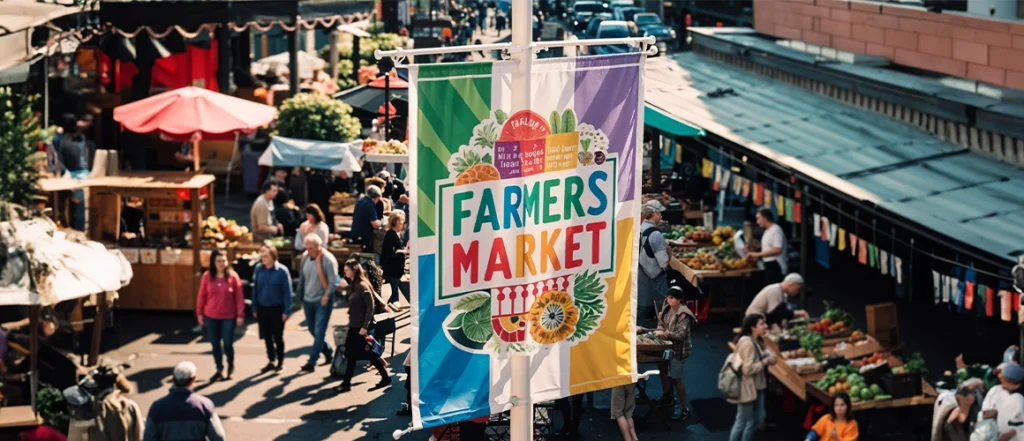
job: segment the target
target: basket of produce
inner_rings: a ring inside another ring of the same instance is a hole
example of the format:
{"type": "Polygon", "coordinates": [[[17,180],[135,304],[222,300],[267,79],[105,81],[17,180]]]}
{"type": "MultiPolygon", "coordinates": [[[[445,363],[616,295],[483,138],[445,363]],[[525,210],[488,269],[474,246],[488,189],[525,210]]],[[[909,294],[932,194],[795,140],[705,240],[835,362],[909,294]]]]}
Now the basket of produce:
{"type": "Polygon", "coordinates": [[[779,337],[777,341],[778,349],[783,352],[792,351],[800,349],[800,344],[799,337],[789,334],[784,334],[779,337]]]}
{"type": "Polygon", "coordinates": [[[696,252],[683,254],[680,259],[684,265],[696,271],[724,271],[725,267],[714,254],[701,250],[696,252]]]}
{"type": "Polygon", "coordinates": [[[884,390],[889,394],[898,398],[910,397],[922,394],[922,375],[927,373],[924,361],[920,353],[915,353],[904,365],[892,369],[891,374],[883,375],[880,380],[884,390]]]}
{"type": "Polygon", "coordinates": [[[883,393],[883,388],[878,384],[871,384],[851,366],[840,366],[828,370],[823,378],[814,383],[814,386],[832,396],[839,392],[847,392],[855,403],[864,401],[892,399],[893,396],[883,393]]]}
{"type": "Polygon", "coordinates": [[[672,345],[670,341],[664,340],[659,338],[653,333],[646,333],[638,335],[637,344],[650,347],[652,346],[663,347],[657,349],[666,349],[671,348],[672,345]]]}
{"type": "Polygon", "coordinates": [[[822,370],[822,364],[812,357],[806,357],[804,358],[796,358],[785,360],[786,364],[798,374],[803,375],[811,374],[819,372],[822,370]]]}

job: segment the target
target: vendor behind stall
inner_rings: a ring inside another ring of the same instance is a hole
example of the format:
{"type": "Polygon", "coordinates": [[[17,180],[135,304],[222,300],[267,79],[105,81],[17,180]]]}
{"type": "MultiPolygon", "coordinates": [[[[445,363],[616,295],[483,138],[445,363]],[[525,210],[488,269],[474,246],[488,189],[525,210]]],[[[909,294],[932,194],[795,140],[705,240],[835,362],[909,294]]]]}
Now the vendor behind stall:
{"type": "Polygon", "coordinates": [[[662,220],[661,213],[666,209],[658,200],[652,200],[643,206],[641,213],[643,220],[641,227],[639,267],[637,282],[638,309],[637,324],[647,328],[656,328],[658,308],[655,304],[659,301],[663,301],[668,290],[668,285],[666,269],[669,262],[669,257],[666,243],[663,235],[657,226],[662,220]]]}
{"type": "MultiPolygon", "coordinates": [[[[999,441],[1024,440],[1024,395],[1022,395],[1022,383],[1024,383],[1024,368],[1015,363],[1005,363],[1000,366],[999,380],[1001,384],[994,387],[986,394],[982,406],[982,414],[993,409],[997,412],[996,418],[1000,436],[999,441]]],[[[979,417],[979,422],[985,417],[979,417]]]]}
{"type": "Polygon", "coordinates": [[[254,236],[254,239],[261,242],[265,239],[282,234],[283,228],[281,224],[275,221],[274,214],[274,200],[278,193],[279,189],[275,182],[267,181],[262,188],[262,194],[255,199],[250,211],[250,216],[251,230],[254,236]]]}
{"type": "Polygon", "coordinates": [[[765,229],[760,241],[761,245],[761,251],[747,250],[747,259],[753,262],[759,260],[764,264],[765,283],[772,284],[780,282],[788,271],[788,264],[786,256],[787,247],[785,235],[781,227],[775,221],[774,215],[770,209],[762,208],[756,213],[756,221],[759,226],[765,229]]]}
{"type": "Polygon", "coordinates": [[[144,227],[143,223],[144,219],[144,213],[142,209],[142,199],[136,196],[132,196],[127,199],[124,204],[121,211],[121,236],[123,239],[130,240],[144,237],[144,227]]]}
{"type": "Polygon", "coordinates": [[[792,273],[784,278],[782,282],[771,284],[762,289],[755,297],[746,311],[745,315],[757,314],[765,318],[767,323],[774,324],[797,317],[806,318],[810,316],[803,310],[792,310],[787,300],[800,294],[804,284],[804,280],[800,274],[792,273]]]}

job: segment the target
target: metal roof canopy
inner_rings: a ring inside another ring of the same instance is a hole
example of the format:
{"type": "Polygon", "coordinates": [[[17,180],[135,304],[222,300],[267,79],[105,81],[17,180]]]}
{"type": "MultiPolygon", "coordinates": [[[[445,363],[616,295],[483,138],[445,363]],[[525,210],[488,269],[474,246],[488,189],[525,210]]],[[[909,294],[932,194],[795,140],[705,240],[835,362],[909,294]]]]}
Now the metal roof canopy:
{"type": "Polygon", "coordinates": [[[1024,172],[937,139],[922,130],[899,121],[814,94],[808,91],[691,53],[647,60],[646,101],[673,115],[693,123],[726,140],[834,190],[847,199],[884,209],[894,223],[928,236],[912,223],[983,253],[999,257],[999,261],[1014,262],[1024,246],[1024,232],[1014,220],[1024,214],[1024,172]],[[710,98],[709,92],[729,90],[734,92],[710,98]]]}
{"type": "Polygon", "coordinates": [[[252,0],[246,1],[224,0],[187,0],[183,1],[163,0],[102,0],[100,14],[103,22],[110,23],[116,27],[128,30],[143,26],[180,26],[191,29],[207,23],[237,23],[282,21],[290,25],[295,24],[296,18],[311,19],[370,11],[373,3],[369,0],[252,0]]]}
{"type": "Polygon", "coordinates": [[[0,71],[33,59],[36,54],[36,50],[31,44],[32,31],[38,26],[45,24],[55,19],[87,10],[87,6],[69,6],[53,3],[42,3],[30,0],[5,0],[0,2],[0,71]]]}

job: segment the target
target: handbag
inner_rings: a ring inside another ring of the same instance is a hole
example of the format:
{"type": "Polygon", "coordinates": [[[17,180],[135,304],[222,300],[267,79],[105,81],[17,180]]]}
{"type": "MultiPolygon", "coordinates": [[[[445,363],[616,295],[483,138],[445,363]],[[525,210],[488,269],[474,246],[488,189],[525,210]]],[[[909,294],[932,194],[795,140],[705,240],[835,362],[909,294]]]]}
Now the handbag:
{"type": "Polygon", "coordinates": [[[384,351],[384,345],[378,341],[371,335],[366,335],[366,344],[365,349],[368,354],[373,353],[377,358],[381,357],[384,351]]]}

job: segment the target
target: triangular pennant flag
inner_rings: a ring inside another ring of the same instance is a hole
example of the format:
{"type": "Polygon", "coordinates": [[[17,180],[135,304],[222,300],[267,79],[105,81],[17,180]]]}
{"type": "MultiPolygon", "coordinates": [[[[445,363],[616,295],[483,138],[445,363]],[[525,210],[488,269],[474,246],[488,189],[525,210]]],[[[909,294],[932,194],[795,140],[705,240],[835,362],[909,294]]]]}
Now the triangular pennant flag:
{"type": "Polygon", "coordinates": [[[941,282],[942,282],[940,274],[936,271],[932,269],[933,287],[933,293],[934,303],[938,305],[941,301],[942,295],[942,287],[941,282]]]}
{"type": "Polygon", "coordinates": [[[856,235],[854,233],[850,232],[849,237],[850,235],[850,247],[852,256],[856,257],[858,252],[858,239],[856,235]]]}
{"type": "Polygon", "coordinates": [[[772,191],[766,188],[764,190],[764,202],[763,206],[770,209],[773,202],[772,194],[772,191]]]}
{"type": "Polygon", "coordinates": [[[975,301],[974,299],[975,308],[972,308],[974,312],[977,317],[981,317],[985,315],[986,303],[986,293],[988,288],[985,285],[979,284],[976,286],[975,301]]]}
{"type": "Polygon", "coordinates": [[[742,184],[742,197],[745,198],[749,198],[751,189],[751,181],[748,179],[744,178],[742,184]]]}
{"type": "Polygon", "coordinates": [[[902,260],[900,257],[896,257],[893,259],[895,268],[895,275],[898,284],[902,285],[903,281],[902,274],[902,260]]]}
{"type": "Polygon", "coordinates": [[[844,228],[839,228],[837,233],[838,239],[838,251],[845,251],[846,247],[847,239],[847,234],[844,228]]]}
{"type": "Polygon", "coordinates": [[[742,188],[742,180],[743,178],[737,175],[734,175],[732,185],[734,194],[739,195],[741,194],[742,188]]]}
{"type": "Polygon", "coordinates": [[[793,208],[793,214],[794,222],[798,224],[802,223],[802,208],[800,203],[799,202],[795,202],[793,208]]]}
{"type": "Polygon", "coordinates": [[[888,253],[884,250],[880,250],[880,269],[882,275],[888,275],[890,267],[889,262],[888,253]]]}
{"type": "Polygon", "coordinates": [[[776,208],[778,212],[784,214],[785,212],[785,198],[782,194],[777,194],[776,199],[776,208]]]}
{"type": "Polygon", "coordinates": [[[714,177],[713,190],[719,192],[722,178],[722,167],[715,163],[714,167],[715,171],[714,170],[715,179],[714,177]]]}
{"type": "Polygon", "coordinates": [[[973,309],[974,298],[975,286],[975,282],[966,282],[965,298],[964,307],[968,311],[973,309]]]}
{"type": "Polygon", "coordinates": [[[878,268],[877,251],[877,247],[873,244],[868,243],[869,261],[869,266],[872,268],[878,268]]]}
{"type": "Polygon", "coordinates": [[[822,215],[820,229],[821,231],[819,236],[822,240],[827,242],[829,239],[829,232],[830,226],[828,218],[822,215]]]}
{"type": "Polygon", "coordinates": [[[991,287],[986,287],[985,298],[985,312],[987,317],[993,317],[995,314],[995,302],[996,300],[995,289],[991,287]]]}
{"type": "Polygon", "coordinates": [[[706,159],[702,159],[702,177],[706,179],[710,177],[714,170],[714,163],[709,160],[705,158],[706,159]]]}
{"type": "Polygon", "coordinates": [[[942,303],[949,303],[950,299],[950,277],[945,275],[941,275],[941,299],[942,303]]]}
{"type": "Polygon", "coordinates": [[[790,222],[794,222],[794,200],[787,198],[785,201],[786,208],[785,213],[786,211],[786,220],[790,222]]]}
{"type": "Polygon", "coordinates": [[[753,190],[753,204],[756,206],[761,206],[763,203],[763,185],[760,183],[755,183],[753,190]]]}
{"type": "Polygon", "coordinates": [[[822,219],[820,214],[814,213],[813,216],[813,226],[812,230],[814,235],[819,238],[821,237],[821,223],[822,219]]]}
{"type": "Polygon", "coordinates": [[[830,246],[834,248],[836,246],[838,233],[838,223],[831,223],[829,231],[829,242],[830,246]]]}
{"type": "Polygon", "coordinates": [[[954,288],[954,294],[953,303],[957,306],[962,308],[964,304],[965,282],[961,279],[955,277],[954,288]]]}
{"type": "Polygon", "coordinates": [[[731,181],[732,172],[728,169],[724,169],[723,172],[723,177],[721,182],[720,187],[727,190],[731,181]]]}
{"type": "Polygon", "coordinates": [[[1013,296],[1011,292],[1007,290],[1000,290],[998,294],[1001,304],[1000,312],[1001,312],[1000,316],[1003,321],[1008,322],[1012,320],[1012,308],[1013,296]]]}
{"type": "Polygon", "coordinates": [[[858,249],[859,254],[858,259],[860,264],[864,265],[868,265],[868,243],[864,240],[860,240],[859,245],[859,251],[858,249]]]}

